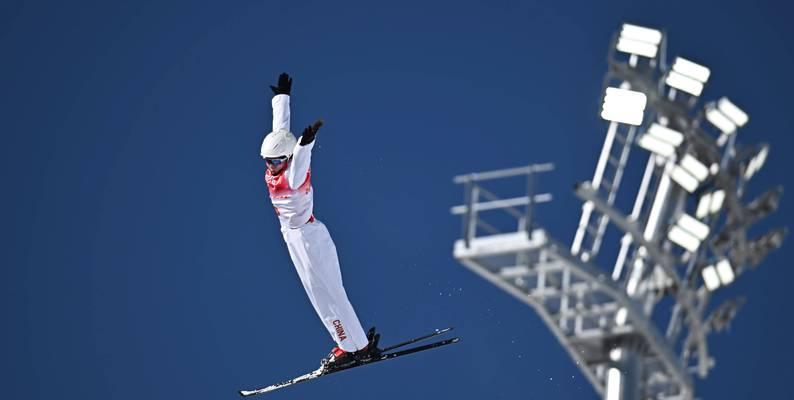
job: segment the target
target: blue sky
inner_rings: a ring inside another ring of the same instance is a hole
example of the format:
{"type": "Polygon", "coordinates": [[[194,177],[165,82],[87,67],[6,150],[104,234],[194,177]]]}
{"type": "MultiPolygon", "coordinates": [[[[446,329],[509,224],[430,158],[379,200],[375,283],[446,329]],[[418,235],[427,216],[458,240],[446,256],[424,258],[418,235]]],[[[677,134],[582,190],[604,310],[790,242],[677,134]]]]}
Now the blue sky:
{"type": "MultiPolygon", "coordinates": [[[[347,291],[365,326],[377,325],[388,343],[451,324],[464,341],[454,347],[350,372],[276,394],[283,399],[334,397],[396,399],[411,398],[594,399],[595,393],[534,312],[458,265],[450,254],[461,223],[447,211],[462,200],[462,190],[450,181],[456,174],[552,161],[558,169],[540,183],[556,200],[538,211],[538,219],[558,240],[571,241],[578,216],[578,202],[571,192],[572,183],[590,178],[606,126],[597,116],[609,39],[623,21],[667,29],[670,55],[683,56],[712,67],[705,100],[727,95],[751,115],[740,141],[772,143],[769,161],[752,184],[750,196],[778,183],[791,187],[790,163],[794,54],[789,6],[773,2],[499,2],[487,1],[359,3],[297,2],[27,2],[10,0],[0,6],[1,147],[0,173],[4,182],[0,292],[3,328],[0,334],[0,373],[7,398],[219,399],[235,397],[237,389],[271,383],[314,367],[333,345],[298,283],[266,194],[259,145],[270,124],[269,86],[283,70],[293,75],[293,131],[322,116],[326,121],[314,152],[315,215],[326,223],[338,247],[347,291]]],[[[711,341],[718,362],[709,379],[696,383],[701,398],[782,397],[794,376],[788,367],[790,322],[791,246],[787,245],[728,290],[749,297],[732,329],[711,341]]],[[[758,231],[792,223],[791,204],[786,194],[776,217],[759,224],[758,231]]]]}

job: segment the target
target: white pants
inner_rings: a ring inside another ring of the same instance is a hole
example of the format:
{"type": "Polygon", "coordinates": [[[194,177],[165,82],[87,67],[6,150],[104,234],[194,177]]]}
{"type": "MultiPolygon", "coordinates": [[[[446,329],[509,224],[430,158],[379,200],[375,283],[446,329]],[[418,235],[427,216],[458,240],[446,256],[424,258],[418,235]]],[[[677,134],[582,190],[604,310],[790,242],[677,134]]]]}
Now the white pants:
{"type": "Polygon", "coordinates": [[[348,353],[364,348],[368,343],[365,333],[348,299],[343,285],[336,248],[325,225],[317,219],[296,229],[283,228],[282,233],[295,267],[310,301],[329,333],[340,348],[348,353]]]}

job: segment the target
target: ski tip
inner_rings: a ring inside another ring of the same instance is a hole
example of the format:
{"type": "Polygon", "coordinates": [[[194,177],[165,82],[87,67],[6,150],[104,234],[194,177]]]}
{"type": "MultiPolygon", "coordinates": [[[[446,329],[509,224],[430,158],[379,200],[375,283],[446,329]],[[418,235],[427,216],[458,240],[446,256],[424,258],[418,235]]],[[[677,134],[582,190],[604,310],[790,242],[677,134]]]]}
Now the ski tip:
{"type": "Polygon", "coordinates": [[[436,333],[439,334],[445,333],[450,331],[453,330],[453,327],[448,327],[446,328],[440,329],[436,329],[436,333]]]}
{"type": "Polygon", "coordinates": [[[244,390],[240,390],[239,393],[241,396],[245,397],[249,396],[253,394],[253,392],[244,390]]]}

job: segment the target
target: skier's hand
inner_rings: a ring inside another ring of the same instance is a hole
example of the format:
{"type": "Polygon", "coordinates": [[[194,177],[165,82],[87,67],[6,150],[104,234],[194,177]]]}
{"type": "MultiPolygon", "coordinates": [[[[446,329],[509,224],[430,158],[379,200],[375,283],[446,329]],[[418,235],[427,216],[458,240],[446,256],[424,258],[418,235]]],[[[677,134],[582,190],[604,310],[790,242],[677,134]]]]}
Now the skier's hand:
{"type": "Polygon", "coordinates": [[[303,132],[300,141],[300,145],[307,145],[313,142],[317,133],[319,129],[324,123],[322,119],[319,119],[310,126],[306,127],[303,132]]]}
{"type": "Polygon", "coordinates": [[[277,86],[269,86],[275,95],[283,94],[290,95],[292,82],[292,78],[286,73],[282,73],[279,77],[277,86]]]}

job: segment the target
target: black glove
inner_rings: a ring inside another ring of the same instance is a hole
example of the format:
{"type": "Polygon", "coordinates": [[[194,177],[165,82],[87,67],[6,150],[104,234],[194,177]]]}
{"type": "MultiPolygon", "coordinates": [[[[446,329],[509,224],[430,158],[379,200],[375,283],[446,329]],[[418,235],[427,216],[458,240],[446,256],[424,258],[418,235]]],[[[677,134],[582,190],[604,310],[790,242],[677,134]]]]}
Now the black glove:
{"type": "Polygon", "coordinates": [[[301,146],[307,145],[313,142],[317,133],[319,129],[323,124],[323,120],[318,120],[313,124],[305,128],[302,134],[300,142],[301,146]]]}
{"type": "Polygon", "coordinates": [[[279,77],[277,86],[269,86],[275,95],[283,94],[290,95],[291,90],[292,80],[287,73],[282,73],[279,77]]]}

